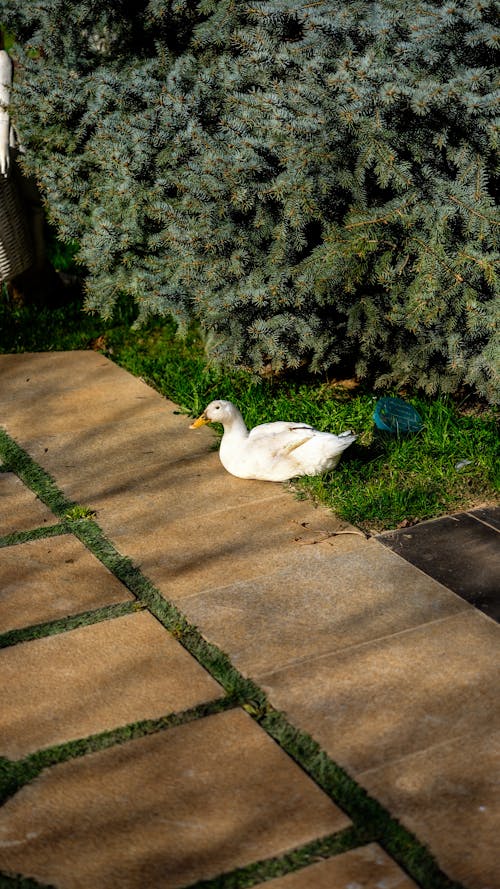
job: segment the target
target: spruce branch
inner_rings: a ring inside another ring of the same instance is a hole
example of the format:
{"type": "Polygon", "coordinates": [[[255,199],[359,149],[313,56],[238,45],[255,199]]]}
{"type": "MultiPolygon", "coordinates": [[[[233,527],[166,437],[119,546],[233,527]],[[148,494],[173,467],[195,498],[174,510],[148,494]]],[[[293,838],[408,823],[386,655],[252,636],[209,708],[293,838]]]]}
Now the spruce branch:
{"type": "Polygon", "coordinates": [[[365,219],[357,222],[344,224],[344,228],[348,230],[361,227],[364,227],[381,223],[388,224],[393,215],[398,215],[403,217],[403,211],[409,207],[418,199],[418,195],[416,193],[398,206],[387,211],[384,215],[373,218],[365,219]]]}
{"type": "Polygon", "coordinates": [[[469,213],[487,222],[491,225],[496,227],[500,226],[500,221],[492,217],[487,216],[479,211],[459,200],[456,196],[449,194],[448,197],[450,201],[456,204],[469,213]]]}
{"type": "Polygon", "coordinates": [[[469,280],[442,259],[442,257],[426,243],[416,236],[411,234],[409,239],[420,246],[424,252],[432,255],[437,262],[454,280],[458,284],[466,283],[469,287],[481,293],[481,288],[473,282],[469,280]]]}

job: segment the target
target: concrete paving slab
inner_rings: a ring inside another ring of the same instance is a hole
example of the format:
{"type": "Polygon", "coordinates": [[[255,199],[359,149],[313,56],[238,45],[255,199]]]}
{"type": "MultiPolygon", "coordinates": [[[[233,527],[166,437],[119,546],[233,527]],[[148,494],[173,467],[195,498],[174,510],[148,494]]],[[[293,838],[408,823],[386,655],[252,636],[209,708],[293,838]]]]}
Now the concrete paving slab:
{"type": "Polygon", "coordinates": [[[309,561],[266,576],[209,591],[182,599],[183,611],[208,639],[224,650],[240,670],[257,678],[264,673],[329,652],[334,652],[462,611],[469,606],[450,591],[421,573],[375,541],[368,541],[346,553],[340,553],[333,559],[324,558],[312,567],[309,561]]]}
{"type": "Polygon", "coordinates": [[[59,537],[40,539],[0,549],[0,632],[33,625],[81,613],[115,603],[129,601],[134,598],[124,586],[72,535],[64,535],[59,537]]]}
{"type": "Polygon", "coordinates": [[[394,863],[378,844],[370,844],[327,860],[319,862],[294,873],[266,882],[265,889],[416,889],[417,884],[394,863]]]}
{"type": "Polygon", "coordinates": [[[306,774],[240,709],[207,718],[51,768],[9,800],[0,812],[0,867],[7,872],[19,873],[66,889],[142,889],[146,886],[175,889],[261,859],[281,854],[301,844],[348,826],[348,820],[306,774]]]}
{"type": "MultiPolygon", "coordinates": [[[[500,771],[500,732],[479,731],[466,735],[360,775],[359,780],[374,795],[409,829],[413,832],[430,848],[444,872],[452,879],[461,882],[469,889],[497,889],[500,885],[500,793],[498,778],[500,771]]],[[[471,720],[471,729],[476,723],[471,720]]]]}
{"type": "Polygon", "coordinates": [[[64,633],[16,645],[0,651],[0,670],[2,677],[0,688],[0,755],[16,759],[38,749],[114,728],[142,719],[155,718],[189,708],[222,695],[222,689],[209,675],[165,630],[149,613],[137,613],[64,633]]]}
{"type": "Polygon", "coordinates": [[[491,523],[485,523],[466,513],[457,514],[421,523],[413,527],[383,534],[378,540],[471,603],[494,619],[500,622],[500,532],[491,523]]]}
{"type": "Polygon", "coordinates": [[[53,476],[69,498],[91,505],[103,521],[119,512],[123,528],[133,528],[139,514],[151,517],[151,510],[158,511],[157,519],[173,521],[194,514],[200,515],[221,510],[221,502],[226,509],[257,501],[266,502],[283,495],[282,485],[237,480],[223,471],[217,454],[205,447],[201,450],[194,448],[188,432],[188,419],[175,417],[164,399],[158,411],[138,423],[134,420],[96,427],[83,435],[68,432],[55,435],[32,435],[25,445],[34,458],[53,476]]]}
{"type": "Polygon", "coordinates": [[[48,524],[53,524],[58,521],[57,517],[27,488],[15,474],[3,471],[0,475],[0,535],[6,535],[21,531],[30,530],[48,524]]]}
{"type": "Polygon", "coordinates": [[[297,521],[304,520],[315,523],[321,528],[330,526],[339,529],[349,527],[334,517],[328,517],[325,510],[316,510],[309,504],[295,500],[286,492],[270,501],[256,500],[245,505],[198,515],[194,503],[192,514],[185,519],[172,521],[160,512],[154,512],[155,526],[138,501],[134,509],[127,512],[127,517],[118,514],[98,515],[101,525],[120,550],[128,553],[168,599],[182,605],[185,597],[209,589],[227,586],[229,581],[236,582],[269,575],[278,570],[295,565],[308,566],[312,572],[319,565],[334,559],[336,554],[362,546],[365,542],[363,537],[346,534],[317,545],[301,546],[297,541],[297,521]]]}
{"type": "Polygon", "coordinates": [[[468,733],[472,727],[489,734],[500,720],[498,693],[500,630],[496,624],[470,606],[466,611],[376,641],[310,660],[264,676],[260,681],[275,706],[286,714],[292,723],[310,733],[331,756],[354,776],[360,773],[468,733]]]}
{"type": "Polygon", "coordinates": [[[161,396],[139,379],[125,373],[116,365],[98,353],[90,351],[27,353],[0,356],[0,381],[1,401],[5,406],[4,420],[7,431],[17,440],[20,430],[25,437],[35,428],[38,435],[62,432],[74,429],[83,434],[103,422],[117,424],[133,417],[139,424],[143,416],[155,411],[162,400],[161,396]]]}
{"type": "Polygon", "coordinates": [[[165,494],[163,502],[151,504],[165,510],[173,517],[186,514],[189,508],[203,511],[220,508],[216,499],[222,494],[226,507],[281,494],[282,486],[262,483],[243,483],[227,475],[220,465],[217,454],[210,451],[215,436],[208,430],[189,431],[189,417],[179,415],[176,405],[102,356],[90,351],[33,355],[0,356],[0,384],[3,380],[5,388],[0,390],[0,404],[4,405],[4,421],[7,431],[54,477],[69,497],[102,510],[106,507],[127,509],[127,494],[133,504],[135,497],[155,498],[160,492],[165,494]],[[194,488],[197,502],[189,507],[194,488]]]}

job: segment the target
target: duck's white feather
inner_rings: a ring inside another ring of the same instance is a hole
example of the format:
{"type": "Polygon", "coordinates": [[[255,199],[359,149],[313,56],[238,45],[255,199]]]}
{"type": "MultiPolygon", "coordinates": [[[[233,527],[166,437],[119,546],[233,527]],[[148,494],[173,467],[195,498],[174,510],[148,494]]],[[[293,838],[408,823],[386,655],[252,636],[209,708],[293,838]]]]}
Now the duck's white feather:
{"type": "Polygon", "coordinates": [[[224,430],[219,453],[221,462],[227,471],[240,478],[265,480],[277,482],[304,475],[318,475],[336,466],[342,453],[357,438],[350,431],[337,435],[319,431],[307,424],[280,421],[262,424],[248,430],[238,409],[230,401],[216,400],[209,404],[200,418],[193,424],[192,429],[211,421],[222,423],[224,430]]]}

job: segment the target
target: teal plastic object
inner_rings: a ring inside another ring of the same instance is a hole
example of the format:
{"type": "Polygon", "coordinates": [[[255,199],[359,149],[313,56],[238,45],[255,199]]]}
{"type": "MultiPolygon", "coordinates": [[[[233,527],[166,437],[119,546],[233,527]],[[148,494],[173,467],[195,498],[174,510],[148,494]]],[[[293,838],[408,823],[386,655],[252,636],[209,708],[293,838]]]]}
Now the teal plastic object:
{"type": "Polygon", "coordinates": [[[402,399],[394,397],[385,397],[378,400],[375,406],[373,417],[376,426],[380,430],[394,434],[404,434],[417,432],[422,428],[423,423],[419,414],[413,407],[402,399]]]}

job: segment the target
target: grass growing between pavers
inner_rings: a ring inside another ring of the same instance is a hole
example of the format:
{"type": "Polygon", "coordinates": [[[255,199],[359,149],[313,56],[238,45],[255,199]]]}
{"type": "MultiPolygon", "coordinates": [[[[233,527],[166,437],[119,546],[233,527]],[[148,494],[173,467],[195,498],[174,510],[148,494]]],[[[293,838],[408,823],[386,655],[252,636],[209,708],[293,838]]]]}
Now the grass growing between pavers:
{"type": "Polygon", "coordinates": [[[146,607],[139,602],[134,601],[115,604],[58,619],[0,633],[0,649],[24,642],[55,635],[82,627],[134,613],[146,607]]]}
{"type": "Polygon", "coordinates": [[[60,536],[71,533],[71,529],[64,524],[60,523],[51,525],[41,526],[32,530],[16,532],[11,533],[6,535],[0,536],[0,548],[24,543],[29,541],[60,536]]]}
{"type": "Polygon", "coordinates": [[[214,715],[235,707],[236,703],[228,697],[204,703],[179,713],[172,713],[156,719],[145,719],[86,737],[42,749],[20,760],[12,761],[4,757],[0,757],[0,804],[2,804],[24,786],[34,780],[44,769],[93,753],[98,752],[174,727],[181,726],[210,715],[214,715]]]}
{"type": "Polygon", "coordinates": [[[249,426],[276,419],[305,421],[334,433],[351,427],[358,435],[358,441],[344,454],[336,470],[319,478],[306,478],[294,483],[295,490],[332,508],[341,518],[371,532],[396,528],[402,521],[418,521],[496,501],[500,484],[500,459],[497,427],[498,409],[484,406],[465,391],[459,400],[446,397],[425,397],[410,393],[404,395],[419,412],[424,424],[418,435],[398,437],[378,432],[372,419],[377,393],[350,380],[333,382],[326,377],[260,380],[243,372],[222,372],[208,363],[202,339],[193,329],[183,338],[176,336],[176,326],[167,319],[154,320],[139,330],[133,330],[134,309],[121,302],[113,318],[107,321],[83,313],[79,302],[57,309],[12,308],[0,302],[0,353],[87,348],[91,345],[177,403],[186,414],[197,415],[215,397],[229,398],[239,406],[249,426]]]}
{"type": "MultiPolygon", "coordinates": [[[[424,889],[465,889],[460,884],[449,879],[440,869],[428,850],[322,750],[310,736],[291,725],[284,715],[271,706],[264,691],[253,681],[244,677],[232,664],[227,655],[205,639],[177,608],[167,600],[129,559],[121,555],[103,533],[89,510],[67,500],[47,473],[4,432],[0,429],[0,456],[34,493],[62,519],[61,529],[72,532],[136,598],[135,602],[111,606],[13,633],[4,644],[18,644],[32,638],[73,629],[77,620],[79,626],[116,617],[122,608],[130,610],[146,608],[212,676],[224,688],[225,696],[182,712],[151,720],[144,720],[85,738],[41,750],[16,762],[0,757],[0,804],[38,776],[42,770],[59,763],[236,707],[242,707],[261,727],[352,820],[353,826],[278,857],[257,862],[216,878],[195,883],[191,889],[243,889],[292,872],[324,858],[328,858],[370,842],[378,842],[407,873],[424,889]]],[[[0,874],[0,887],[24,886],[28,889],[38,884],[19,878],[0,874]]],[[[52,526],[46,529],[33,529],[33,534],[38,536],[47,529],[49,536],[55,532],[52,526]]]]}
{"type": "Polygon", "coordinates": [[[4,430],[0,427],[0,456],[6,469],[15,473],[55,515],[62,519],[76,505],[62,494],[48,474],[24,451],[16,443],[4,430]]]}

